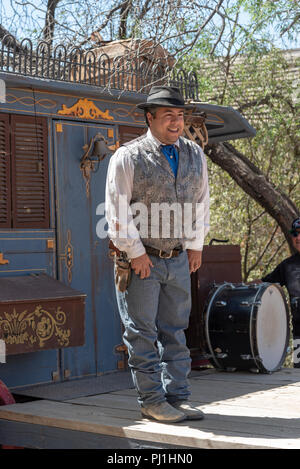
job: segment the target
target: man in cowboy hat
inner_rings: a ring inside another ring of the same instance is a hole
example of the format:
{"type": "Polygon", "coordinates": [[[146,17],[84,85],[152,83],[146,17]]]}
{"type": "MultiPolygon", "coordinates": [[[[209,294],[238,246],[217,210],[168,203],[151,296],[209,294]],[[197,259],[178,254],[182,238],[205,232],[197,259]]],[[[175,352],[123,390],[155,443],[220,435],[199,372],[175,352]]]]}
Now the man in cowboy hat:
{"type": "MultiPolygon", "coordinates": [[[[282,286],[286,287],[288,291],[290,299],[292,317],[293,333],[293,337],[294,341],[300,341],[300,217],[297,217],[292,223],[290,232],[292,237],[292,243],[296,253],[294,254],[283,261],[269,274],[262,278],[262,282],[278,283],[282,286]]],[[[300,368],[300,359],[294,355],[294,367],[300,368]]],[[[294,342],[295,345],[299,345],[299,343],[294,342]]]]}
{"type": "Polygon", "coordinates": [[[191,305],[190,274],[200,268],[204,237],[208,230],[209,218],[209,195],[206,160],[202,149],[195,143],[182,137],[184,126],[184,111],[192,107],[185,104],[178,88],[163,86],[153,86],[146,101],[137,106],[144,110],[148,129],[146,134],[120,147],[111,158],[107,175],[106,196],[106,217],[109,228],[109,236],[118,250],[126,253],[131,262],[131,280],[125,292],[116,291],[120,314],[125,330],[123,338],[128,350],[128,362],[137,392],[142,415],[162,422],[177,422],[187,419],[203,419],[203,413],[188,402],[190,392],[188,378],[191,363],[190,354],[186,344],[184,331],[188,326],[191,305]],[[171,209],[164,213],[166,207],[171,209]]]}

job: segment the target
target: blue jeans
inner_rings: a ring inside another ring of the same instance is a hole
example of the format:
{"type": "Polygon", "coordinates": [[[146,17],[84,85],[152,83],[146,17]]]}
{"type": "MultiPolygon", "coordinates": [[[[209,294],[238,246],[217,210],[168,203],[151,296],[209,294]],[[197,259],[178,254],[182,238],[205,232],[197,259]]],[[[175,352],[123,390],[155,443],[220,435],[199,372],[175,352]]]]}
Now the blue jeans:
{"type": "Polygon", "coordinates": [[[191,367],[190,351],[187,347],[184,330],[188,327],[189,317],[191,306],[191,286],[188,261],[186,251],[183,251],[177,258],[163,259],[154,256],[150,256],[154,266],[149,277],[142,279],[132,271],[131,283],[125,293],[116,292],[120,315],[125,329],[123,337],[124,342],[128,349],[128,362],[137,392],[140,405],[145,406],[167,400],[170,402],[178,400],[187,400],[190,394],[188,378],[191,367]]]}

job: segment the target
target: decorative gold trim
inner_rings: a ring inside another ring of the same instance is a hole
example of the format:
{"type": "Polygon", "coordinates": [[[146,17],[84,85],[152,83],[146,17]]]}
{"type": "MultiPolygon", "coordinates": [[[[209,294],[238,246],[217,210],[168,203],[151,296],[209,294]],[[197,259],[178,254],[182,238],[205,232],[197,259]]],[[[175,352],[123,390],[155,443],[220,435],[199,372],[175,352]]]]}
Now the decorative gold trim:
{"type": "MultiPolygon", "coordinates": [[[[41,90],[36,91],[36,95],[46,95],[50,96],[54,95],[56,97],[64,97],[78,99],[78,95],[69,94],[56,91],[49,90],[45,91],[41,90]]],[[[57,112],[40,112],[36,110],[35,114],[43,116],[53,116],[53,117],[57,116],[57,112]]],[[[118,101],[119,105],[129,106],[133,111],[136,107],[136,106],[127,101],[118,101]]],[[[6,112],[16,112],[15,108],[6,107],[6,104],[10,103],[2,103],[2,110],[6,112]]],[[[9,91],[10,90],[21,92],[20,91],[27,93],[33,93],[28,91],[28,89],[20,87],[21,88],[9,87],[9,91]]],[[[114,124],[118,123],[119,124],[124,125],[131,124],[135,124],[132,121],[114,120],[114,124]]],[[[98,102],[103,103],[103,107],[107,103],[111,104],[111,101],[107,99],[102,99],[96,98],[95,100],[98,102]]],[[[23,108],[22,112],[26,113],[30,113],[33,111],[24,109],[23,108]]],[[[115,109],[111,110],[115,113],[115,109]]],[[[143,117],[140,113],[139,115],[143,117]]],[[[133,118],[135,121],[134,115],[133,118]]],[[[130,118],[130,112],[129,115],[130,118]]]]}
{"type": "Polygon", "coordinates": [[[140,123],[145,123],[145,121],[144,114],[140,112],[136,111],[136,107],[134,107],[130,109],[122,108],[121,107],[119,108],[114,109],[114,114],[122,118],[131,117],[133,118],[135,122],[140,123]]]}
{"type": "Polygon", "coordinates": [[[0,240],[2,241],[6,240],[4,241],[14,241],[19,240],[23,241],[30,240],[36,240],[38,241],[43,240],[47,240],[48,238],[49,237],[41,238],[31,238],[27,237],[21,238],[22,237],[10,238],[2,238],[1,236],[1,232],[0,234],[0,240]]]}
{"type": "MultiPolygon", "coordinates": [[[[48,112],[39,112],[37,110],[35,114],[38,115],[48,117],[57,117],[57,113],[55,111],[54,113],[48,112]]],[[[13,114],[16,110],[15,108],[11,108],[5,107],[5,104],[2,104],[1,109],[1,111],[9,112],[13,112],[13,114]]],[[[118,120],[114,120],[114,124],[129,125],[135,123],[130,121],[127,122],[118,120]]],[[[24,113],[32,115],[32,110],[26,111],[28,110],[22,109],[22,113],[24,113]]],[[[81,121],[73,121],[78,123],[81,121]]],[[[63,121],[64,124],[66,124],[66,121],[63,121]]]]}
{"type": "Polygon", "coordinates": [[[14,103],[19,102],[25,106],[31,106],[38,105],[44,108],[49,109],[56,107],[57,103],[57,102],[50,99],[45,98],[41,99],[35,99],[31,96],[26,96],[18,97],[12,94],[7,94],[6,97],[6,101],[9,105],[14,103]]]}
{"type": "Polygon", "coordinates": [[[74,264],[73,261],[73,247],[71,243],[71,232],[69,229],[67,232],[67,242],[65,246],[65,253],[61,255],[60,254],[60,258],[65,260],[65,264],[68,274],[68,280],[69,284],[71,283],[72,279],[72,269],[74,264]]]}
{"type": "Polygon", "coordinates": [[[27,344],[32,347],[38,340],[40,349],[44,347],[46,342],[51,339],[54,334],[57,338],[58,344],[63,347],[68,346],[71,333],[70,329],[65,329],[61,327],[66,323],[66,313],[58,306],[53,314],[43,309],[41,305],[37,305],[34,311],[30,313],[26,310],[17,314],[15,307],[12,313],[3,312],[4,318],[0,318],[0,331],[2,328],[2,336],[6,344],[16,345],[21,344],[27,344]]]}
{"type": "Polygon", "coordinates": [[[85,165],[80,168],[83,178],[85,182],[86,192],[86,197],[89,198],[90,194],[90,184],[91,172],[93,172],[94,171],[95,163],[89,160],[85,162],[85,165]]]}
{"type": "MultiPolygon", "coordinates": [[[[74,94],[64,93],[57,91],[58,90],[53,91],[50,89],[46,91],[42,90],[38,90],[35,94],[42,94],[60,96],[71,97],[78,98],[78,94],[74,94]]],[[[16,88],[12,86],[7,89],[17,91],[23,91],[32,94],[32,92],[27,90],[29,89],[20,87],[16,88]]],[[[112,101],[108,99],[95,98],[97,99],[97,101],[110,103],[112,101]]],[[[119,101],[119,104],[123,104],[127,105],[128,104],[132,105],[126,101],[119,101]]]]}
{"type": "Polygon", "coordinates": [[[100,118],[108,120],[115,120],[109,113],[108,109],[104,112],[99,109],[94,103],[86,98],[80,99],[72,106],[68,108],[66,105],[62,104],[62,109],[57,112],[61,115],[73,116],[84,119],[96,119],[100,118]]]}
{"type": "Polygon", "coordinates": [[[209,113],[211,114],[207,114],[206,122],[222,124],[225,124],[225,122],[221,117],[216,114],[209,113]]]}
{"type": "Polygon", "coordinates": [[[6,229],[0,230],[0,234],[3,233],[7,234],[8,233],[12,233],[16,234],[21,233],[33,233],[37,232],[40,233],[54,232],[54,230],[50,228],[51,229],[40,229],[35,230],[27,229],[29,230],[14,229],[8,228],[10,229],[6,229]]]}
{"type": "Polygon", "coordinates": [[[47,249],[54,249],[54,242],[55,240],[51,238],[52,239],[47,239],[47,249]]]}
{"type": "Polygon", "coordinates": [[[9,260],[8,259],[4,259],[3,254],[4,253],[0,252],[0,265],[4,265],[9,264],[9,260]]]}
{"type": "Polygon", "coordinates": [[[113,139],[114,139],[114,129],[112,128],[108,128],[107,131],[107,137],[113,139]]]}
{"type": "Polygon", "coordinates": [[[15,270],[17,269],[11,270],[13,269],[6,270],[2,270],[1,268],[1,273],[6,272],[12,273],[17,272],[32,272],[36,273],[39,272],[43,272],[47,273],[47,270],[45,269],[40,269],[36,268],[38,269],[21,269],[15,270]]]}

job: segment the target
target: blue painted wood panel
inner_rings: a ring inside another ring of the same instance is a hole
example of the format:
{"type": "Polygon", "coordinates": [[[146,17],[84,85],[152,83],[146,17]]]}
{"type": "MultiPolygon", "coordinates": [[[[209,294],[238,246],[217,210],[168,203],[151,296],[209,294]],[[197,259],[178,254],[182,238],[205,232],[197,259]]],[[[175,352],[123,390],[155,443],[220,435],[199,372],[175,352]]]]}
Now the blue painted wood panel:
{"type": "Polygon", "coordinates": [[[40,273],[42,272],[54,277],[56,276],[56,259],[55,236],[55,230],[2,230],[0,233],[0,251],[8,262],[7,264],[0,265],[0,276],[7,276],[26,275],[32,273],[40,273]],[[47,241],[52,239],[54,247],[49,249],[47,241]]]}
{"type": "MultiPolygon", "coordinates": [[[[0,277],[27,275],[44,272],[51,276],[55,276],[56,268],[55,229],[47,230],[0,230],[0,250],[3,254],[4,259],[9,260],[8,264],[0,265],[0,277]],[[47,239],[53,240],[54,244],[54,250],[47,247],[47,239]]],[[[52,373],[58,371],[58,362],[59,358],[57,349],[17,355],[8,356],[5,363],[0,363],[0,378],[9,387],[16,387],[52,381],[52,373]]]]}
{"type": "Polygon", "coordinates": [[[112,263],[108,256],[108,239],[99,239],[96,234],[96,225],[99,218],[96,214],[96,208],[104,199],[106,175],[109,159],[109,155],[101,162],[97,171],[91,175],[89,193],[80,168],[80,160],[84,152],[83,145],[88,144],[93,136],[100,132],[111,146],[114,142],[114,137],[108,137],[108,130],[115,132],[114,126],[61,120],[53,123],[55,173],[56,193],[58,256],[58,279],[87,295],[86,304],[85,336],[86,340],[84,347],[76,347],[63,350],[63,370],[68,370],[71,378],[92,375],[117,368],[118,355],[114,353],[114,347],[121,343],[121,327],[115,297],[113,279],[113,268],[112,263]]]}

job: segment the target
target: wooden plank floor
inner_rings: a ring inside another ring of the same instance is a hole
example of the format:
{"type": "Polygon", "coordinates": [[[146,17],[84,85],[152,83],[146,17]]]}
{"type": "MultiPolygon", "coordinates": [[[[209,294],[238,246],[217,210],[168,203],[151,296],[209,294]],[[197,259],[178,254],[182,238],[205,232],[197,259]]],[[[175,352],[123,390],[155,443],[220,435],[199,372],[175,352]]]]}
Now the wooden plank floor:
{"type": "Polygon", "coordinates": [[[179,445],[188,448],[274,448],[291,449],[300,448],[300,369],[290,369],[286,368],[270,375],[241,372],[229,373],[210,370],[194,373],[191,380],[193,404],[205,412],[206,418],[202,421],[185,421],[175,425],[162,424],[141,418],[134,390],[130,389],[74,399],[62,402],[47,400],[40,400],[0,407],[0,445],[1,443],[1,424],[5,422],[45,426],[61,430],[65,429],[86,434],[88,443],[88,435],[101,435],[122,440],[137,440],[158,445],[170,445],[175,448],[179,445]]]}

